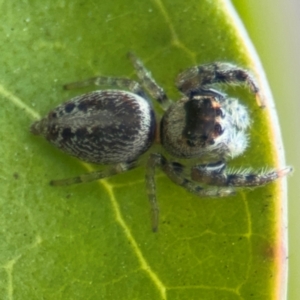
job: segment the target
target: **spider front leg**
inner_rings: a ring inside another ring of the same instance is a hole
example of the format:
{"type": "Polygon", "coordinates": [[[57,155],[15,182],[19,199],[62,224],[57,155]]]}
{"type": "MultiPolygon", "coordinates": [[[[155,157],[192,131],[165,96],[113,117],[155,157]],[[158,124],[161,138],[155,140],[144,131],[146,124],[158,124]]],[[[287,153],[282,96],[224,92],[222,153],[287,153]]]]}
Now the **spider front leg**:
{"type": "Polygon", "coordinates": [[[89,78],[85,80],[77,82],[74,82],[64,85],[64,88],[68,90],[72,89],[88,87],[89,86],[105,86],[118,87],[122,89],[124,88],[129,90],[135,94],[139,95],[145,99],[147,99],[147,96],[141,85],[137,82],[133,80],[127,78],[119,77],[97,76],[98,77],[89,78]]]}
{"type": "Polygon", "coordinates": [[[56,180],[52,180],[50,181],[50,185],[55,186],[63,186],[76,184],[81,183],[85,183],[90,182],[101,179],[110,177],[114,175],[122,173],[137,167],[139,163],[135,162],[131,162],[129,163],[119,163],[111,166],[106,169],[100,171],[96,171],[84,174],[81,175],[76,177],[64,179],[56,180]]]}
{"type": "Polygon", "coordinates": [[[181,186],[190,192],[198,196],[203,197],[223,197],[228,196],[234,194],[234,189],[229,187],[223,188],[216,188],[214,187],[204,188],[187,178],[184,173],[185,168],[182,164],[175,162],[169,162],[163,155],[158,153],[150,154],[147,164],[146,180],[146,184],[147,192],[151,207],[152,221],[152,229],[155,233],[158,229],[159,215],[159,209],[156,198],[155,172],[155,168],[157,167],[161,168],[164,173],[176,184],[181,186]]]}
{"type": "Polygon", "coordinates": [[[247,169],[229,173],[225,171],[225,163],[221,162],[216,164],[198,165],[193,167],[191,173],[191,178],[195,181],[211,185],[218,186],[246,187],[252,187],[261,186],[274,181],[280,178],[285,176],[292,171],[292,167],[287,167],[283,169],[279,170],[265,171],[254,172],[247,170],[247,169]]]}
{"type": "Polygon", "coordinates": [[[259,88],[252,75],[246,70],[236,66],[229,63],[220,62],[213,63],[197,66],[190,68],[179,74],[176,81],[176,85],[179,90],[183,93],[188,96],[194,93],[205,94],[210,91],[215,91],[209,87],[214,84],[223,83],[236,85],[237,84],[246,84],[255,95],[259,106],[263,107],[264,105],[262,97],[260,94],[259,88]]]}
{"type": "Polygon", "coordinates": [[[164,91],[164,89],[159,86],[152,77],[150,71],[147,70],[140,59],[131,52],[129,52],[128,55],[136,71],[138,77],[142,84],[147,90],[152,97],[157,100],[164,110],[166,110],[170,105],[172,101],[169,99],[164,91]]]}

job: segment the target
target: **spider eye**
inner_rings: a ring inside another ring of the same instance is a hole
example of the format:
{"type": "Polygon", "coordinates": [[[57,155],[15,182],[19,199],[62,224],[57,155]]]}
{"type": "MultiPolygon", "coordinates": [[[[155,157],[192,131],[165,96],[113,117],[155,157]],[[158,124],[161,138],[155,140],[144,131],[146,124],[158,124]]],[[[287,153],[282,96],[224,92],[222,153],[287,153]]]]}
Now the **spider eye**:
{"type": "Polygon", "coordinates": [[[215,134],[217,135],[221,135],[223,132],[223,130],[220,124],[216,123],[218,124],[215,124],[214,129],[215,134]]]}
{"type": "Polygon", "coordinates": [[[220,116],[221,118],[225,118],[223,117],[225,116],[221,108],[217,108],[215,111],[217,117],[220,116]]]}

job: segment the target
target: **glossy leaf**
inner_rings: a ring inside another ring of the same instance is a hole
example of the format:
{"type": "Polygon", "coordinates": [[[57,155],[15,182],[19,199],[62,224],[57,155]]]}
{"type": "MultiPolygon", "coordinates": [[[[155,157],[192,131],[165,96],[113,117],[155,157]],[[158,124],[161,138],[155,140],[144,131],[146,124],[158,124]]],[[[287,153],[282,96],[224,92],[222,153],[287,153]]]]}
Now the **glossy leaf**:
{"type": "Polygon", "coordinates": [[[180,97],[174,86],[174,80],[179,71],[194,65],[218,60],[231,62],[249,68],[260,77],[268,108],[261,111],[250,92],[242,88],[225,90],[242,99],[249,109],[253,122],[250,133],[250,144],[246,153],[228,164],[233,167],[278,167],[278,141],[274,130],[271,99],[257,59],[229,4],[225,1],[135,1],[87,1],[59,1],[6,1],[1,4],[1,81],[0,85],[1,117],[1,177],[0,262],[0,299],[246,299],[275,299],[282,289],[280,285],[283,259],[281,221],[282,190],[279,182],[254,190],[239,190],[236,196],[220,199],[197,198],[169,181],[161,172],[157,171],[157,193],[161,214],[159,233],[151,233],[149,207],[144,184],[145,169],[141,168],[102,181],[74,186],[55,188],[49,186],[49,180],[70,177],[96,169],[62,153],[44,140],[28,133],[30,124],[60,103],[83,91],[63,91],[63,84],[97,75],[134,76],[133,69],[125,54],[131,49],[142,59],[157,81],[174,100],[180,97]]]}

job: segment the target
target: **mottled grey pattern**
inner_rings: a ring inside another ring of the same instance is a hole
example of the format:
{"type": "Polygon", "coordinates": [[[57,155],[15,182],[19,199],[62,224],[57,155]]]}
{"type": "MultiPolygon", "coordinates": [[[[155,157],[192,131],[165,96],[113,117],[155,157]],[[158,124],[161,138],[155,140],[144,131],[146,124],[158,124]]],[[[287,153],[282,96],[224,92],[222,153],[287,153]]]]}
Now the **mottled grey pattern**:
{"type": "Polygon", "coordinates": [[[74,98],[65,103],[60,105],[53,110],[43,119],[33,124],[32,129],[34,133],[43,135],[47,140],[65,152],[78,158],[84,161],[100,164],[110,164],[134,161],[152,145],[154,139],[155,125],[155,118],[151,107],[147,101],[139,96],[126,91],[110,90],[104,90],[102,91],[97,91],[74,98]]]}

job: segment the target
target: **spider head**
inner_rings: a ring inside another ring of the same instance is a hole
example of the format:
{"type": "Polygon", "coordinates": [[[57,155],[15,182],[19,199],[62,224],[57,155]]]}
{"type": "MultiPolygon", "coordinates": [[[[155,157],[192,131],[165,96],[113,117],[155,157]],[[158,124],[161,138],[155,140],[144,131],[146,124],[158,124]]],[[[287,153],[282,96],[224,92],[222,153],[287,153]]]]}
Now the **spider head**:
{"type": "Polygon", "coordinates": [[[246,109],[235,100],[224,98],[221,102],[218,97],[197,95],[190,98],[186,97],[171,105],[164,115],[161,124],[161,140],[163,145],[168,151],[168,152],[176,157],[185,158],[206,157],[211,158],[224,159],[236,156],[244,152],[247,145],[247,137],[245,130],[249,124],[249,118],[246,109]]]}
{"type": "Polygon", "coordinates": [[[211,97],[195,96],[184,104],[185,116],[185,127],[183,130],[182,134],[185,139],[188,146],[193,147],[204,147],[208,146],[213,145],[218,137],[223,134],[223,129],[221,124],[224,117],[224,114],[220,106],[220,104],[211,97]]]}

